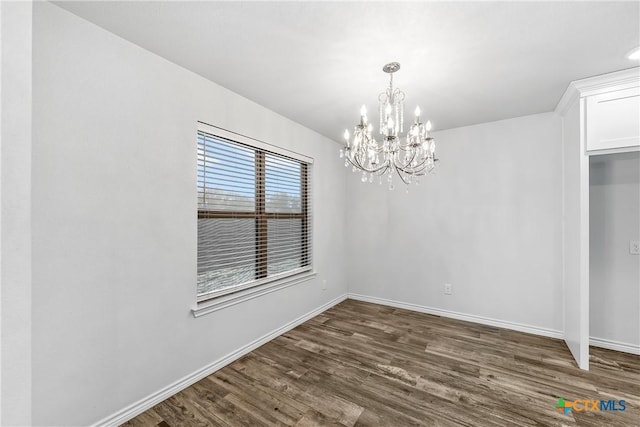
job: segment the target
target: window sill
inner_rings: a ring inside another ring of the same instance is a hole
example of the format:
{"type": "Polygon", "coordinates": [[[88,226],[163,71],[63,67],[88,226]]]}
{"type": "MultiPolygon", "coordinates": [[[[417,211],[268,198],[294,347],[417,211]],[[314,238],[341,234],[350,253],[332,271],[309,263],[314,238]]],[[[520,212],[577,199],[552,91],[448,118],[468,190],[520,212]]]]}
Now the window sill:
{"type": "Polygon", "coordinates": [[[307,271],[302,273],[291,276],[253,287],[248,289],[198,303],[196,307],[191,310],[195,318],[235,305],[254,298],[310,280],[316,276],[316,271],[307,271]]]}

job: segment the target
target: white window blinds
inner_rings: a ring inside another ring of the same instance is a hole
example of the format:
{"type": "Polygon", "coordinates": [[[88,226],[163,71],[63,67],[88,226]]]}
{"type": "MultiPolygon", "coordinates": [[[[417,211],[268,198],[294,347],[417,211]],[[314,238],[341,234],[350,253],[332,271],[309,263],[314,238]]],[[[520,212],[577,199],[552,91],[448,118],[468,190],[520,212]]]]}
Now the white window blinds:
{"type": "Polygon", "coordinates": [[[311,218],[309,188],[309,164],[301,161],[200,131],[198,131],[198,301],[254,286],[276,278],[298,273],[311,268],[311,218]]]}

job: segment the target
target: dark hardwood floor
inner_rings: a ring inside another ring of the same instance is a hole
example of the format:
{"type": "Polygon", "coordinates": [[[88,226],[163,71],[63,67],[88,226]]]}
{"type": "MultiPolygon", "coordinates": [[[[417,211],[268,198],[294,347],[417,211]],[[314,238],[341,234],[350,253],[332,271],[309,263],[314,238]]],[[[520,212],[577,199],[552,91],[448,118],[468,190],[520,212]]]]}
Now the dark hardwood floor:
{"type": "Polygon", "coordinates": [[[261,347],[128,422],[124,426],[257,426],[268,425],[399,426],[418,425],[451,426],[640,426],[640,357],[591,347],[591,371],[578,370],[564,342],[558,340],[362,302],[347,300],[261,347]],[[626,411],[571,411],[566,415],[555,408],[560,397],[566,400],[626,400],[626,411]]]}

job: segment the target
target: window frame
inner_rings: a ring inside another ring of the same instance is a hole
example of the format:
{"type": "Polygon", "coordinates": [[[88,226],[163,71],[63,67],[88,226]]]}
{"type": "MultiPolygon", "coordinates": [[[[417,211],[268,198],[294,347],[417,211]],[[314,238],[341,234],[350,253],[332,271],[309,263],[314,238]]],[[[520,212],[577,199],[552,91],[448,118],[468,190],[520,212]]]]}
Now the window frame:
{"type": "MultiPolygon", "coordinates": [[[[313,267],[312,239],[313,233],[311,185],[313,158],[256,139],[202,122],[198,122],[197,133],[204,133],[255,149],[255,200],[254,211],[225,211],[201,210],[196,202],[197,218],[244,218],[256,220],[256,261],[256,279],[226,289],[216,290],[200,295],[196,285],[196,299],[199,306],[220,298],[237,300],[236,295],[240,293],[240,300],[250,299],[245,297],[261,292],[266,288],[278,289],[282,286],[298,283],[308,277],[315,275],[313,267]],[[301,213],[267,212],[266,205],[266,153],[285,157],[300,162],[301,195],[301,213]],[[267,277],[267,223],[268,219],[301,219],[301,267],[267,277]]],[[[193,314],[197,316],[196,309],[193,314]]]]}

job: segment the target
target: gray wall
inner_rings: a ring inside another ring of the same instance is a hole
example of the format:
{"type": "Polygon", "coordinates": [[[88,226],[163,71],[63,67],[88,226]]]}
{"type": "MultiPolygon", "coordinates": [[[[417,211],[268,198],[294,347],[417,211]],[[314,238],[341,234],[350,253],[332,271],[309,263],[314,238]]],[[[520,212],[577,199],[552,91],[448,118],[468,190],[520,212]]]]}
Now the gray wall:
{"type": "Polygon", "coordinates": [[[1,340],[0,359],[0,425],[6,426],[31,424],[31,232],[31,196],[32,93],[32,2],[1,2],[0,7],[0,50],[1,54],[0,107],[1,114],[0,159],[0,333],[1,340]]]}
{"type": "Polygon", "coordinates": [[[590,160],[590,335],[594,338],[622,343],[629,345],[640,346],[640,256],[629,254],[629,240],[640,240],[640,153],[615,154],[617,155],[592,156],[590,160]]]}
{"type": "Polygon", "coordinates": [[[51,4],[40,2],[34,4],[33,143],[32,201],[33,205],[33,423],[39,425],[85,425],[110,415],[347,292],[342,252],[345,218],[344,168],[339,164],[337,144],[258,105],[107,32],[51,4]],[[196,297],[196,120],[202,120],[313,157],[314,261],[317,278],[196,319],[190,314],[196,297]],[[327,290],[322,291],[321,280],[327,280],[327,290]]]}
{"type": "Polygon", "coordinates": [[[561,131],[559,120],[552,112],[439,132],[435,134],[440,163],[435,173],[422,179],[420,186],[411,187],[407,195],[401,185],[391,192],[383,185],[361,183],[359,174],[350,174],[348,204],[349,252],[348,279],[350,292],[534,327],[556,333],[562,330],[561,234],[561,131]],[[444,283],[453,284],[453,295],[443,295],[444,283]]]}

